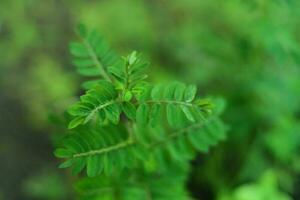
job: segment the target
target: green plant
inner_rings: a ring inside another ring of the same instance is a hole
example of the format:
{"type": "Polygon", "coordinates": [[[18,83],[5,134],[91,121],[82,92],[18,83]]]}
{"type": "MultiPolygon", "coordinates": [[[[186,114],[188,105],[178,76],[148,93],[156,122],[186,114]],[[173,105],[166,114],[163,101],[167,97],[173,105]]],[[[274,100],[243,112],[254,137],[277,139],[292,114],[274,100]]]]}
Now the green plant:
{"type": "Polygon", "coordinates": [[[81,99],[67,110],[71,118],[68,127],[70,132],[63,138],[55,152],[55,156],[66,159],[59,167],[64,168],[71,167],[74,175],[78,174],[86,167],[87,176],[97,178],[87,178],[78,185],[87,187],[79,187],[82,198],[91,199],[98,199],[98,195],[103,194],[103,189],[108,195],[108,200],[113,196],[122,199],[146,199],[149,195],[155,199],[188,199],[189,195],[185,188],[185,182],[188,171],[189,162],[193,159],[198,151],[207,152],[209,148],[225,138],[225,126],[219,118],[224,106],[222,99],[204,98],[196,97],[197,89],[195,85],[187,85],[178,81],[156,84],[152,84],[144,80],[147,78],[146,71],[148,64],[139,53],[134,51],[129,55],[120,59],[108,46],[96,31],[88,32],[84,26],[79,26],[78,33],[82,42],[71,43],[70,50],[73,57],[73,62],[77,69],[78,73],[91,79],[83,83],[83,87],[87,92],[79,98],[81,99]],[[174,189],[167,191],[163,184],[174,184],[174,189]],[[83,192],[92,188],[92,192],[83,192]]]}

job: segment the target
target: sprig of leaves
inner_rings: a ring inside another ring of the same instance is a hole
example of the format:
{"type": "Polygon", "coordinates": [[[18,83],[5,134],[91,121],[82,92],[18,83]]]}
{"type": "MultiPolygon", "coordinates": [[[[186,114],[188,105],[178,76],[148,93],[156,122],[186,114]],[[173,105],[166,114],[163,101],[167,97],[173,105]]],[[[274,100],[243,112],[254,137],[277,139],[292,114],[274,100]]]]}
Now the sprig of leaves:
{"type": "Polygon", "coordinates": [[[187,119],[191,122],[196,122],[196,118],[203,117],[203,114],[211,112],[211,108],[212,106],[210,101],[201,99],[195,99],[197,89],[195,85],[190,85],[186,86],[185,84],[178,82],[173,82],[165,84],[159,84],[152,87],[151,86],[145,87],[142,93],[138,96],[139,106],[137,112],[137,123],[143,126],[150,122],[154,127],[162,117],[162,109],[166,110],[167,121],[171,127],[176,128],[183,127],[181,126],[185,123],[185,119],[187,119]]]}
{"type": "MultiPolygon", "coordinates": [[[[138,175],[143,172],[148,176],[150,171],[155,171],[164,174],[171,168],[175,166],[187,165],[189,160],[193,159],[196,152],[207,152],[209,148],[225,138],[226,127],[219,118],[220,112],[219,108],[222,103],[215,103],[213,99],[201,98],[197,97],[197,87],[193,85],[187,85],[177,81],[161,84],[152,84],[145,81],[147,77],[146,71],[148,64],[139,53],[135,51],[121,59],[113,53],[96,31],[88,32],[82,25],[78,32],[82,43],[71,43],[70,48],[74,63],[80,75],[93,78],[84,84],[86,91],[77,102],[68,109],[71,119],[68,126],[70,133],[63,138],[55,152],[56,156],[66,160],[59,166],[63,168],[72,167],[72,174],[78,174],[86,168],[87,175],[93,177],[103,174],[114,177],[120,180],[124,167],[138,175]]],[[[148,190],[158,191],[156,186],[150,185],[148,190]]],[[[150,177],[144,184],[150,184],[150,177]]],[[[183,199],[188,198],[183,191],[183,199]]],[[[166,193],[168,197],[173,193],[166,193]]],[[[158,200],[161,194],[157,196],[158,200]]]]}
{"type": "Polygon", "coordinates": [[[72,63],[76,66],[78,73],[83,76],[92,77],[98,77],[100,76],[109,82],[111,79],[107,72],[107,68],[110,66],[116,65],[120,60],[116,54],[110,49],[108,45],[98,32],[94,30],[89,33],[84,25],[80,25],[77,31],[77,34],[82,42],[74,42],[70,43],[70,51],[73,57],[72,63]]]}
{"type": "Polygon", "coordinates": [[[120,113],[120,106],[118,100],[118,94],[114,87],[114,85],[110,82],[102,80],[97,83],[94,87],[86,92],[86,94],[80,97],[80,101],[70,107],[68,111],[73,116],[74,116],[73,120],[69,124],[69,128],[74,128],[81,124],[85,124],[90,121],[96,118],[100,123],[104,123],[106,119],[107,120],[115,124],[119,123],[120,113]]]}

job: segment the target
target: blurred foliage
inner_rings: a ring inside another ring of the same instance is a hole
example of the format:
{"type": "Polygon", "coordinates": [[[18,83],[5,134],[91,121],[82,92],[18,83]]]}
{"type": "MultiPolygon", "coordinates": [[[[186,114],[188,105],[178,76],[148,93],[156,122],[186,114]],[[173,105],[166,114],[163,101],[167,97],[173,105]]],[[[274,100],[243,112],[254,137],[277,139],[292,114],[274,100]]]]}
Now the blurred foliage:
{"type": "Polygon", "coordinates": [[[287,195],[283,193],[278,189],[278,185],[276,175],[277,174],[273,171],[267,171],[258,181],[254,183],[250,183],[242,185],[235,189],[235,190],[232,195],[228,196],[221,197],[220,200],[264,200],[268,199],[277,200],[291,200],[291,198],[287,195]]]}
{"type": "MultiPolygon", "coordinates": [[[[247,194],[256,195],[250,200],[260,200],[262,195],[269,195],[265,198],[284,200],[289,199],[299,199],[300,159],[299,155],[300,119],[300,45],[300,2],[296,0],[229,0],[225,1],[171,0],[103,0],[99,1],[57,0],[40,1],[36,0],[0,0],[0,50],[1,54],[0,77],[1,98],[8,96],[13,99],[10,106],[15,106],[15,101],[23,108],[31,130],[38,129],[47,134],[51,131],[45,119],[49,111],[59,112],[72,102],[79,84],[70,63],[70,57],[67,50],[69,41],[74,37],[73,28],[79,21],[99,29],[115,48],[122,54],[134,49],[141,51],[153,62],[153,67],[149,70],[151,79],[170,79],[174,77],[191,82],[197,82],[202,94],[220,94],[228,101],[224,119],[231,127],[226,141],[209,154],[200,156],[194,163],[188,186],[196,199],[216,199],[226,193],[229,199],[247,200],[251,197],[247,194]]],[[[4,200],[6,194],[12,192],[2,190],[4,200]]],[[[21,114],[16,112],[15,117],[21,114]]]]}
{"type": "Polygon", "coordinates": [[[167,173],[161,174],[150,173],[145,173],[141,171],[127,171],[116,176],[103,176],[91,178],[84,178],[76,182],[75,188],[79,195],[78,196],[80,200],[103,200],[118,199],[122,200],[141,199],[174,199],[183,200],[190,199],[189,195],[185,189],[186,174],[187,170],[186,166],[182,169],[171,168],[167,173]]]}
{"type": "Polygon", "coordinates": [[[55,172],[54,172],[50,170],[44,170],[34,175],[28,179],[23,182],[23,192],[24,192],[26,196],[30,197],[30,199],[51,200],[55,200],[66,199],[67,195],[66,190],[67,192],[66,186],[61,176],[55,172]]]}

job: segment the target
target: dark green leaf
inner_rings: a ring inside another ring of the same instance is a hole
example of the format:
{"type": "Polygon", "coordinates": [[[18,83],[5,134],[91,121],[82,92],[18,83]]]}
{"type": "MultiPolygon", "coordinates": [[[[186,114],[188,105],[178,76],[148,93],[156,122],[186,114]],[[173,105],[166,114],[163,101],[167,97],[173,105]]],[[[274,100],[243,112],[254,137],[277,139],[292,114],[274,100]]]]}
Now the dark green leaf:
{"type": "Polygon", "coordinates": [[[122,105],[122,109],[123,111],[129,119],[134,120],[135,120],[136,116],[136,109],[134,105],[132,103],[128,102],[124,102],[122,105]]]}

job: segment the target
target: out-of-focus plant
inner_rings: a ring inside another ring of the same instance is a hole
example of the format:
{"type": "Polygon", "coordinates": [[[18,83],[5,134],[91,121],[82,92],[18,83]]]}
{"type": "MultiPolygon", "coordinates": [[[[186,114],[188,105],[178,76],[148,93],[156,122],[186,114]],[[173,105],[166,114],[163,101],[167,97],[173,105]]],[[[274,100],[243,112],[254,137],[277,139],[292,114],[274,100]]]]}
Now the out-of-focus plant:
{"type": "Polygon", "coordinates": [[[267,199],[280,200],[292,200],[289,196],[282,192],[278,189],[278,184],[276,174],[276,172],[272,171],[268,171],[263,174],[263,175],[258,181],[254,183],[250,183],[242,185],[235,189],[234,193],[233,194],[225,196],[225,195],[219,198],[221,200],[263,200],[267,199]]]}
{"type": "Polygon", "coordinates": [[[66,183],[60,175],[54,171],[48,170],[42,170],[42,171],[34,175],[22,182],[23,187],[23,191],[28,198],[34,199],[53,200],[68,199],[68,195],[70,195],[71,194],[67,194],[67,187],[66,183]]]}
{"type": "Polygon", "coordinates": [[[35,127],[41,128],[47,126],[48,120],[49,112],[61,112],[67,107],[69,103],[73,101],[73,97],[76,92],[76,84],[74,75],[65,71],[56,63],[46,58],[41,58],[36,61],[35,67],[30,68],[25,76],[28,76],[26,82],[19,88],[22,88],[19,95],[25,99],[23,103],[27,109],[28,116],[31,118],[27,119],[29,123],[33,123],[35,127]],[[30,98],[24,98],[30,93],[30,98]]]}
{"type": "MultiPolygon", "coordinates": [[[[13,2],[6,0],[2,0],[0,8],[0,50],[2,53],[0,71],[0,86],[4,93],[11,98],[18,101],[24,108],[26,115],[30,117],[26,119],[32,128],[43,128],[47,127],[47,123],[46,117],[53,107],[63,107],[65,99],[70,98],[75,95],[76,82],[73,75],[67,71],[67,66],[63,66],[67,63],[67,58],[64,54],[64,34],[68,34],[68,27],[63,23],[58,23],[66,10],[62,7],[57,10],[58,4],[52,1],[42,2],[34,0],[28,1],[17,0],[13,2]],[[68,85],[70,87],[63,87],[68,85]]],[[[67,17],[64,21],[67,22],[67,17]]]]}

